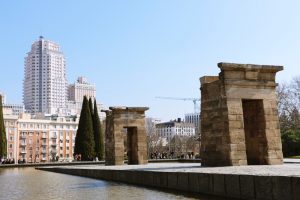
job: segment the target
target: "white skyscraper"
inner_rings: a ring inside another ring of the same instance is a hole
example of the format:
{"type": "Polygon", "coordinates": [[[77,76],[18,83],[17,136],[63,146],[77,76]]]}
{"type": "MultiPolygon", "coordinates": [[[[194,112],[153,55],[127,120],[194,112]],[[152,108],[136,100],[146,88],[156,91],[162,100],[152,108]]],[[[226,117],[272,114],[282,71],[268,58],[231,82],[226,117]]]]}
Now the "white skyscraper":
{"type": "Polygon", "coordinates": [[[23,86],[23,100],[25,107],[25,109],[33,114],[38,113],[45,113],[52,114],[56,113],[59,108],[64,108],[66,104],[67,98],[67,89],[66,68],[65,59],[63,54],[60,50],[59,45],[51,41],[45,39],[41,36],[38,41],[36,41],[32,44],[31,51],[27,55],[25,59],[25,66],[23,86]]]}

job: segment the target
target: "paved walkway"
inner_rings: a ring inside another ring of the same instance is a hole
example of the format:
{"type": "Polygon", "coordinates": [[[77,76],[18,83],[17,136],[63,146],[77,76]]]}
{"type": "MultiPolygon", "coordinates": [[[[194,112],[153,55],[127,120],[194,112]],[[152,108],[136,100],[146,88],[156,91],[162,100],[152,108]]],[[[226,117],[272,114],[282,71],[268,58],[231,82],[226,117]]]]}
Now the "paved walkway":
{"type": "Polygon", "coordinates": [[[288,158],[290,159],[287,158],[283,160],[285,161],[283,162],[287,163],[291,163],[300,164],[300,159],[294,159],[288,158]]]}
{"type": "Polygon", "coordinates": [[[240,166],[218,167],[201,167],[201,164],[195,163],[151,163],[146,165],[133,165],[111,166],[92,165],[70,166],[62,166],[59,168],[78,169],[88,169],[111,170],[121,170],[144,171],[169,172],[184,172],[198,173],[221,174],[227,174],[248,175],[256,175],[261,176],[259,175],[270,176],[295,176],[300,177],[300,165],[298,164],[269,165],[249,166],[240,166]]]}

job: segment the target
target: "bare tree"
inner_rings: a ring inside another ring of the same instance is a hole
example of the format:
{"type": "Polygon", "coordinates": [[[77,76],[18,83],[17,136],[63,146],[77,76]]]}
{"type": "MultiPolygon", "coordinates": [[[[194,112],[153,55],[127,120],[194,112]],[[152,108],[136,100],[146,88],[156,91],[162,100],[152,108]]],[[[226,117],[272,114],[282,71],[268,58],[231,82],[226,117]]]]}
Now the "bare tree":
{"type": "Polygon", "coordinates": [[[197,137],[191,136],[192,137],[188,137],[186,143],[186,147],[188,152],[193,152],[194,155],[198,154],[200,150],[200,144],[197,137]]]}
{"type": "Polygon", "coordinates": [[[291,129],[296,129],[300,128],[300,118],[299,114],[300,102],[300,76],[298,76],[293,79],[289,84],[285,83],[281,84],[277,87],[278,103],[278,107],[280,123],[281,128],[283,131],[291,129]]]}
{"type": "Polygon", "coordinates": [[[151,154],[158,153],[156,152],[161,152],[163,148],[162,139],[161,139],[156,131],[156,125],[153,119],[151,118],[146,118],[145,121],[145,125],[147,137],[148,153],[148,157],[151,158],[151,154]]]}

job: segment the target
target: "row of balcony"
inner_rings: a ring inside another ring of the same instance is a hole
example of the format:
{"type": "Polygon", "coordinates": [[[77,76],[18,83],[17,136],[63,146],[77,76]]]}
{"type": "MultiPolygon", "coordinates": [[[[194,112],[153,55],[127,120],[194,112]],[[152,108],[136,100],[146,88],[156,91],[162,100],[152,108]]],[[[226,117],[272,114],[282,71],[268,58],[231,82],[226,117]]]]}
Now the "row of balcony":
{"type": "MultiPolygon", "coordinates": [[[[25,150],[21,150],[21,152],[19,153],[23,154],[27,154],[27,151],[25,150]]],[[[43,154],[47,154],[47,150],[42,150],[41,153],[43,154]]],[[[51,150],[51,153],[55,153],[58,151],[54,150],[51,150]]],[[[36,151],[36,154],[39,154],[39,151],[36,151]]]]}
{"type": "MultiPolygon", "coordinates": [[[[20,145],[22,147],[27,146],[27,143],[25,142],[21,142],[20,145]]],[[[41,145],[42,146],[48,146],[48,144],[43,142],[41,145]]],[[[56,143],[52,143],[51,146],[57,146],[57,144],[56,143]]],[[[32,144],[29,145],[32,146],[32,144]]]]}
{"type": "MultiPolygon", "coordinates": [[[[45,134],[42,134],[41,138],[43,139],[47,139],[49,137],[45,134]]],[[[26,139],[27,138],[26,135],[20,135],[20,139],[26,139]]],[[[52,136],[49,138],[53,139],[57,139],[57,138],[56,134],[55,136],[52,136]]]]}

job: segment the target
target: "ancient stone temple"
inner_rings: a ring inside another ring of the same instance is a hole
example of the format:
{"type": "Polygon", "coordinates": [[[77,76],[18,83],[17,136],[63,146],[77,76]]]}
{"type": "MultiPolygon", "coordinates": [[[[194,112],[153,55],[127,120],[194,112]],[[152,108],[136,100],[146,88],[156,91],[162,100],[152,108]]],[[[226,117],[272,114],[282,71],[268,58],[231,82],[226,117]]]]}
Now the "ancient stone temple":
{"type": "Polygon", "coordinates": [[[257,65],[225,63],[219,63],[218,66],[221,70],[219,76],[205,76],[200,79],[201,85],[201,131],[202,135],[201,140],[201,150],[202,164],[205,166],[220,166],[243,165],[267,165],[282,164],[283,158],[277,107],[276,85],[275,78],[277,72],[283,70],[282,66],[257,65]]]}
{"type": "Polygon", "coordinates": [[[127,150],[128,164],[148,164],[147,153],[147,139],[145,127],[145,111],[150,108],[144,107],[110,107],[109,110],[105,110],[106,114],[106,121],[105,144],[105,159],[106,165],[124,165],[124,129],[126,129],[127,137],[127,150]]]}

